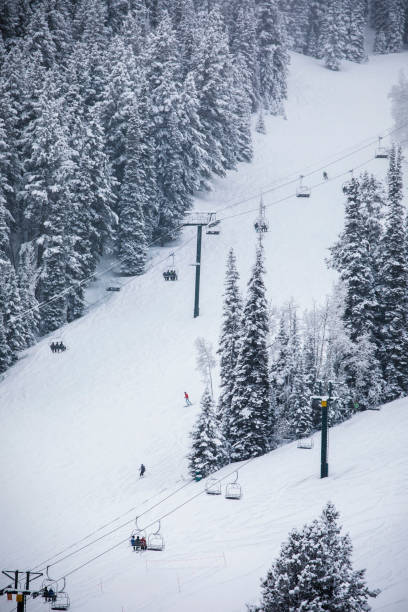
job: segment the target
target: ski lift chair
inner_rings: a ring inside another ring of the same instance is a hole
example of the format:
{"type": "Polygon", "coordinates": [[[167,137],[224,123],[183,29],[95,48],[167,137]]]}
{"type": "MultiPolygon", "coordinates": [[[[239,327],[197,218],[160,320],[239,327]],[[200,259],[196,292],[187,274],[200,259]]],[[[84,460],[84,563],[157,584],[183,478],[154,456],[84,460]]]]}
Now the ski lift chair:
{"type": "Polygon", "coordinates": [[[269,231],[269,224],[266,218],[264,217],[260,217],[255,221],[254,225],[255,231],[258,233],[265,233],[269,231]]]}
{"type": "Polygon", "coordinates": [[[225,494],[225,498],[228,499],[233,499],[237,500],[241,499],[242,495],[242,490],[241,486],[238,482],[238,472],[236,472],[236,476],[234,481],[230,483],[227,484],[225,494]]]}
{"type": "Polygon", "coordinates": [[[50,610],[63,611],[67,611],[70,607],[70,600],[68,594],[63,591],[57,593],[55,601],[51,602],[50,606],[50,610]]]}
{"type": "Polygon", "coordinates": [[[311,188],[303,184],[303,175],[301,175],[299,185],[296,191],[296,197],[301,198],[309,198],[311,194],[311,188]]]}
{"type": "Polygon", "coordinates": [[[136,515],[135,523],[136,527],[132,532],[130,536],[129,541],[130,543],[133,538],[136,539],[137,537],[146,539],[146,534],[145,530],[140,528],[138,525],[138,518],[136,515]]]}
{"type": "Polygon", "coordinates": [[[220,220],[214,220],[207,225],[206,234],[209,235],[218,235],[220,234],[220,230],[218,227],[220,223],[220,220]]]}
{"type": "Polygon", "coordinates": [[[314,445],[313,440],[313,438],[309,437],[311,438],[302,438],[298,440],[297,444],[297,448],[302,449],[312,449],[314,445]]]}
{"type": "Polygon", "coordinates": [[[54,338],[49,342],[49,346],[52,351],[52,346],[53,344],[56,348],[58,345],[58,350],[53,351],[56,352],[65,352],[67,349],[67,347],[62,338],[54,338]]]}
{"type": "Polygon", "coordinates": [[[160,533],[160,520],[159,523],[157,531],[149,535],[147,543],[147,550],[158,551],[163,551],[165,547],[165,545],[163,537],[160,533]]]}
{"type": "Polygon", "coordinates": [[[212,495],[220,495],[221,493],[221,483],[214,478],[210,478],[207,482],[206,485],[205,490],[207,494],[212,495]]]}
{"type": "Polygon", "coordinates": [[[263,233],[268,232],[269,228],[269,224],[267,219],[266,217],[265,206],[263,200],[263,196],[261,195],[259,207],[259,214],[254,224],[255,231],[258,233],[263,233]]]}
{"type": "Polygon", "coordinates": [[[385,147],[381,144],[382,138],[383,137],[379,137],[379,143],[377,148],[376,149],[375,154],[375,158],[386,159],[388,158],[388,151],[386,147],[385,147]]]}
{"type": "Polygon", "coordinates": [[[166,265],[164,269],[163,270],[163,277],[165,281],[174,281],[178,280],[178,270],[175,265],[175,257],[173,252],[169,257],[171,261],[170,265],[166,265]]]}
{"type": "Polygon", "coordinates": [[[106,286],[106,291],[111,292],[118,292],[122,289],[118,286],[108,286],[107,288],[106,286]]]}

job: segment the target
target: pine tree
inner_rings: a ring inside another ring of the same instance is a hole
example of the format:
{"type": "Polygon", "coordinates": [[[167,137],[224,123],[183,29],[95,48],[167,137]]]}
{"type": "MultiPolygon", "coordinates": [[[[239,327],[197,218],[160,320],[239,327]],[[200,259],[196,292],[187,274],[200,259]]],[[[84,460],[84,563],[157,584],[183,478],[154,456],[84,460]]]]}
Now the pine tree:
{"type": "Polygon", "coordinates": [[[187,192],[192,194],[199,189],[209,189],[208,180],[211,174],[211,160],[206,149],[206,140],[204,130],[199,117],[199,101],[194,79],[194,75],[191,72],[187,74],[183,87],[180,100],[180,129],[184,143],[181,150],[182,159],[182,163],[184,171],[184,180],[187,192]]]}
{"type": "Polygon", "coordinates": [[[365,570],[352,570],[352,545],[349,535],[341,536],[341,528],[337,522],[339,515],[333,504],[329,502],[325,507],[320,518],[305,526],[300,530],[294,529],[289,535],[288,541],[283,544],[279,556],[262,582],[262,606],[254,608],[258,612],[280,612],[284,610],[326,610],[330,612],[366,612],[370,609],[367,598],[377,596],[379,592],[368,589],[364,578],[365,570]]]}
{"type": "Polygon", "coordinates": [[[324,42],[326,31],[325,26],[325,22],[327,10],[327,0],[312,0],[306,4],[311,6],[302,7],[308,18],[306,38],[303,52],[318,59],[322,59],[324,56],[324,42]]]}
{"type": "Polygon", "coordinates": [[[9,182],[10,170],[10,157],[6,133],[2,117],[0,115],[0,259],[7,259],[10,254],[10,222],[13,220],[7,207],[7,197],[12,190],[12,188],[9,182]]]}
{"type": "Polygon", "coordinates": [[[346,292],[344,318],[351,339],[354,343],[357,338],[366,333],[371,334],[374,324],[377,306],[374,288],[374,278],[364,219],[361,210],[360,188],[359,181],[353,177],[346,187],[347,200],[345,215],[345,228],[339,243],[332,250],[334,267],[340,272],[340,277],[344,283],[346,292]]]}
{"type": "MultiPolygon", "coordinates": [[[[13,361],[12,357],[12,353],[6,339],[6,333],[4,325],[4,317],[2,312],[0,310],[0,374],[6,371],[13,361]]],[[[1,293],[1,287],[0,290],[1,293]]]]}
{"type": "Polygon", "coordinates": [[[365,51],[365,38],[364,34],[366,22],[364,2],[361,0],[345,0],[344,7],[347,30],[347,36],[344,51],[344,57],[349,60],[360,63],[366,60],[367,58],[365,51]]]}
{"type": "Polygon", "coordinates": [[[374,23],[376,30],[376,36],[374,44],[374,53],[394,53],[402,50],[404,35],[405,14],[406,8],[401,0],[384,0],[382,1],[375,1],[373,8],[374,23]]]}
{"type": "Polygon", "coordinates": [[[266,128],[264,120],[263,111],[264,110],[260,109],[257,120],[255,128],[257,132],[262,134],[266,134],[266,128]]]}
{"type": "Polygon", "coordinates": [[[106,151],[116,179],[116,192],[120,189],[123,180],[126,161],[126,135],[131,109],[135,101],[134,85],[131,74],[134,69],[132,65],[133,57],[129,49],[128,50],[120,40],[113,43],[112,54],[114,58],[105,88],[102,107],[101,117],[105,133],[106,151]]]}
{"type": "Polygon", "coordinates": [[[251,134],[251,103],[250,99],[249,86],[245,87],[242,85],[249,82],[249,77],[244,59],[241,55],[238,55],[233,65],[231,95],[231,106],[233,110],[234,119],[232,131],[236,138],[235,152],[234,156],[236,161],[243,162],[250,162],[253,156],[253,152],[251,134]]]}
{"type": "Polygon", "coordinates": [[[307,386],[303,363],[300,355],[299,358],[295,378],[293,382],[291,394],[289,398],[290,405],[289,426],[289,430],[297,439],[308,436],[311,432],[313,427],[313,422],[310,391],[307,386]]]}
{"type": "Polygon", "coordinates": [[[143,186],[144,178],[140,162],[140,120],[136,104],[130,112],[126,141],[126,163],[123,181],[120,189],[119,206],[119,226],[118,230],[119,246],[119,255],[121,262],[121,270],[123,274],[134,275],[143,273],[147,254],[147,244],[145,232],[143,210],[145,203],[143,186]]]}
{"type": "Polygon", "coordinates": [[[247,88],[249,97],[251,102],[251,111],[257,111],[259,100],[259,76],[257,54],[256,13],[256,7],[255,0],[242,0],[236,7],[234,11],[234,19],[230,36],[230,49],[232,54],[236,57],[241,56],[245,66],[245,71],[248,76],[247,88]]]}
{"type": "Polygon", "coordinates": [[[239,276],[236,265],[236,260],[234,252],[231,248],[228,256],[225,283],[223,313],[223,320],[218,350],[217,352],[220,356],[220,384],[221,388],[218,405],[218,417],[222,424],[222,429],[225,438],[228,444],[230,437],[229,429],[230,425],[231,406],[236,383],[236,368],[238,359],[239,345],[239,340],[241,333],[242,301],[238,284],[239,280],[239,276]]]}
{"type": "Polygon", "coordinates": [[[390,152],[390,164],[388,174],[388,209],[386,219],[386,227],[382,245],[382,258],[380,264],[380,271],[381,299],[380,306],[382,329],[381,328],[382,343],[380,353],[382,365],[386,382],[386,399],[393,399],[406,393],[408,389],[407,361],[408,349],[407,319],[408,305],[407,283],[408,273],[405,239],[404,214],[402,184],[402,155],[400,147],[393,146],[390,152]]]}
{"type": "Polygon", "coordinates": [[[391,109],[394,122],[394,127],[398,134],[401,143],[408,141],[408,78],[402,70],[399,75],[399,79],[397,84],[393,86],[389,95],[391,99],[391,109]]]}
{"type": "Polygon", "coordinates": [[[268,355],[266,345],[268,333],[268,319],[267,306],[263,276],[264,270],[262,245],[257,248],[256,261],[248,286],[247,296],[243,312],[241,337],[235,377],[236,381],[231,407],[230,432],[230,439],[226,442],[231,446],[231,460],[241,460],[264,454],[269,450],[272,441],[274,422],[270,404],[270,387],[268,371],[268,355]]]}
{"type": "Polygon", "coordinates": [[[287,49],[288,45],[285,25],[277,6],[276,0],[261,0],[258,3],[257,16],[258,61],[260,80],[260,96],[263,107],[276,115],[283,113],[283,103],[287,96],[287,77],[290,58],[287,49]]]}
{"type": "Polygon", "coordinates": [[[286,319],[286,313],[282,312],[280,317],[279,330],[274,343],[274,351],[275,355],[271,367],[271,375],[270,379],[271,385],[272,395],[276,412],[276,424],[277,434],[279,438],[286,437],[289,435],[288,428],[288,421],[287,417],[289,408],[289,402],[290,388],[288,387],[289,377],[289,372],[288,374],[290,356],[289,349],[289,332],[286,319]]]}
{"type": "Polygon", "coordinates": [[[40,314],[38,310],[38,303],[35,297],[36,283],[37,283],[36,274],[36,259],[33,245],[29,243],[20,247],[19,258],[19,265],[17,271],[21,304],[22,318],[21,320],[23,325],[25,346],[31,346],[36,341],[40,318],[40,314]]]}
{"type": "Polygon", "coordinates": [[[328,69],[336,71],[340,69],[341,60],[344,58],[346,35],[346,30],[344,20],[344,15],[342,11],[342,6],[340,0],[330,0],[330,2],[325,16],[323,30],[324,28],[323,56],[325,60],[325,64],[328,69]]]}
{"type": "Polygon", "coordinates": [[[190,472],[193,477],[200,475],[204,478],[221,467],[220,460],[220,454],[223,444],[221,436],[218,429],[218,425],[215,410],[214,402],[208,389],[206,389],[203,394],[201,401],[201,410],[195,427],[191,435],[192,439],[192,449],[189,458],[189,468],[190,472]]]}
{"type": "Polygon", "coordinates": [[[191,63],[198,94],[200,122],[204,130],[206,146],[206,151],[210,160],[210,171],[221,176],[225,175],[225,170],[235,166],[235,153],[236,136],[233,129],[234,115],[231,106],[231,93],[233,68],[226,34],[222,18],[218,10],[214,10],[208,15],[200,14],[199,29],[197,35],[197,44],[191,59],[191,63]],[[231,142],[231,133],[233,137],[231,142]]]}

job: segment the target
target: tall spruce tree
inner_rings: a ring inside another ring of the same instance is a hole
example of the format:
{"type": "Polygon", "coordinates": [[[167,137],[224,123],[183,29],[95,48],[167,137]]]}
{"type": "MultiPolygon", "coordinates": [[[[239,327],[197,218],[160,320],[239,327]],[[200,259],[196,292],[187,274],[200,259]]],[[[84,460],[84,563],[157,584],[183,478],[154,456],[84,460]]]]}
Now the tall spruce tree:
{"type": "Polygon", "coordinates": [[[193,477],[199,475],[204,478],[221,467],[224,462],[219,460],[222,454],[223,444],[221,435],[219,431],[218,424],[215,412],[215,406],[210,391],[206,388],[201,399],[201,410],[195,427],[191,435],[192,439],[192,449],[189,458],[189,470],[193,477]]]}
{"type": "Polygon", "coordinates": [[[130,112],[129,123],[126,138],[126,162],[123,180],[121,186],[119,200],[119,225],[118,229],[119,251],[119,257],[121,261],[121,270],[123,274],[135,275],[143,273],[147,254],[147,244],[144,223],[144,216],[143,211],[145,203],[144,190],[144,177],[140,160],[140,120],[137,107],[135,104],[130,112]]]}
{"type": "Polygon", "coordinates": [[[218,351],[220,358],[220,394],[218,404],[218,416],[227,445],[230,439],[230,435],[229,431],[230,425],[231,406],[236,385],[237,364],[239,351],[239,341],[241,334],[242,300],[238,284],[239,280],[239,276],[236,265],[236,256],[231,248],[228,256],[225,283],[223,313],[223,319],[220,339],[218,351]]]}
{"type": "Polygon", "coordinates": [[[287,49],[288,45],[285,24],[280,13],[276,0],[259,0],[257,8],[257,27],[260,98],[263,107],[275,115],[283,114],[283,103],[287,96],[287,78],[290,59],[287,49]]]}
{"type": "Polygon", "coordinates": [[[341,61],[344,58],[346,38],[347,37],[345,19],[342,4],[340,0],[329,0],[329,5],[325,15],[323,27],[324,30],[322,50],[325,64],[328,69],[336,71],[340,69],[341,61]]]}
{"type": "Polygon", "coordinates": [[[382,256],[380,264],[379,280],[381,287],[381,295],[380,309],[382,326],[381,330],[382,342],[380,350],[380,355],[386,383],[385,392],[387,399],[393,399],[402,395],[408,391],[408,334],[407,330],[408,296],[407,288],[408,270],[405,237],[402,175],[402,158],[401,147],[393,145],[390,152],[390,163],[388,173],[388,197],[385,234],[382,243],[382,256]]]}
{"type": "Polygon", "coordinates": [[[235,376],[236,382],[231,406],[229,439],[227,442],[231,449],[231,460],[241,460],[261,455],[269,451],[272,440],[274,424],[274,418],[271,410],[267,344],[267,338],[269,331],[269,326],[265,288],[263,277],[264,272],[263,253],[262,245],[258,246],[256,256],[256,261],[248,285],[247,297],[243,311],[241,338],[235,376]]]}

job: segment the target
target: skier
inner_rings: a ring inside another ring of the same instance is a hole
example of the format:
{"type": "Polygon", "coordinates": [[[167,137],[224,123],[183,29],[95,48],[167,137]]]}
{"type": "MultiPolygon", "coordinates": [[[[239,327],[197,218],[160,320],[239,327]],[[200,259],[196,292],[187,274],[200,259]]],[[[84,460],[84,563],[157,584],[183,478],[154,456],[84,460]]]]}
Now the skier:
{"type": "Polygon", "coordinates": [[[48,591],[48,596],[46,601],[50,601],[52,602],[56,600],[56,594],[55,594],[53,589],[51,587],[48,591]]]}
{"type": "Polygon", "coordinates": [[[131,546],[132,546],[134,551],[136,550],[136,541],[134,536],[132,535],[130,540],[131,546]]]}
{"type": "Polygon", "coordinates": [[[189,401],[189,396],[187,392],[185,390],[184,395],[184,397],[186,402],[186,406],[191,406],[192,404],[190,400],[189,401]]]}
{"type": "Polygon", "coordinates": [[[147,545],[146,540],[144,536],[142,536],[142,538],[140,540],[140,546],[141,550],[147,550],[147,545]]]}
{"type": "Polygon", "coordinates": [[[54,342],[52,342],[50,346],[52,352],[54,353],[56,350],[56,346],[54,342]]]}
{"type": "Polygon", "coordinates": [[[323,171],[323,179],[326,181],[328,181],[328,173],[325,171],[323,171]]]}
{"type": "Polygon", "coordinates": [[[137,536],[135,542],[135,550],[139,550],[141,547],[141,540],[139,536],[137,536]]]}
{"type": "Polygon", "coordinates": [[[140,469],[140,478],[143,477],[146,470],[146,469],[144,465],[145,464],[141,464],[140,469]]]}
{"type": "Polygon", "coordinates": [[[43,599],[44,597],[47,602],[49,595],[49,594],[47,586],[45,586],[43,590],[43,595],[42,593],[43,599]]]}

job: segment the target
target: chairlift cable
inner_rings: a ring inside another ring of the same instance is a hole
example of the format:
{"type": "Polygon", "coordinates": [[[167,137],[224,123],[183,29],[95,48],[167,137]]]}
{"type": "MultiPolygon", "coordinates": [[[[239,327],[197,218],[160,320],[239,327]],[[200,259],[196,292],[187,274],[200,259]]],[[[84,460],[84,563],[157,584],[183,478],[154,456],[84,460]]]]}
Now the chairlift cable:
{"type": "MultiPolygon", "coordinates": [[[[328,179],[312,185],[311,189],[313,190],[317,188],[325,185],[329,182],[336,180],[349,174],[351,170],[347,170],[336,175],[328,179]]],[[[260,207],[248,209],[232,215],[228,215],[220,218],[220,221],[231,219],[246,215],[258,211],[260,207]]],[[[297,196],[295,192],[290,194],[272,202],[268,204],[265,204],[265,208],[269,208],[276,205],[287,201],[297,196]]],[[[354,166],[352,170],[357,170],[367,165],[373,161],[373,158],[370,158],[363,162],[355,166],[354,166]]],[[[401,141],[401,144],[408,142],[408,138],[407,140],[401,141]]],[[[298,179],[294,182],[298,182],[299,178],[298,179]]]]}

